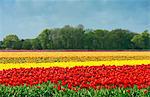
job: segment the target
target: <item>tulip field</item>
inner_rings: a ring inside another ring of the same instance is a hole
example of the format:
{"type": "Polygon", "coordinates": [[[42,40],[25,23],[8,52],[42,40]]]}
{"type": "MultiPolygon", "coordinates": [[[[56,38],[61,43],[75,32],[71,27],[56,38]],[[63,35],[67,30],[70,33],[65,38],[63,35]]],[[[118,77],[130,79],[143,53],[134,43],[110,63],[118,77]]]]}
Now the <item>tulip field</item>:
{"type": "Polygon", "coordinates": [[[0,54],[0,97],[150,97],[150,51],[35,51],[1,51],[0,54]]]}

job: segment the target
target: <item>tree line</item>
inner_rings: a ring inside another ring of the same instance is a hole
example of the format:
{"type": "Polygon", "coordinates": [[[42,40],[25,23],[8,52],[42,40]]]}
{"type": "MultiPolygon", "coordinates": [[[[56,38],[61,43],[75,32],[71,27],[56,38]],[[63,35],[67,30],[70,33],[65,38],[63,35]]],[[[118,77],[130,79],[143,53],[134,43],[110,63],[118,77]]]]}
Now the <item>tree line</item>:
{"type": "Polygon", "coordinates": [[[109,31],[110,30],[97,29],[93,30],[89,29],[84,29],[84,26],[80,24],[80,25],[74,27],[69,25],[65,25],[64,27],[60,28],[46,29],[41,32],[36,38],[32,39],[18,39],[20,38],[16,35],[8,35],[1,41],[0,42],[0,49],[9,49],[22,50],[20,49],[27,50],[46,50],[69,49],[75,49],[83,50],[81,49],[92,50],[129,50],[136,49],[140,50],[145,49],[143,50],[150,49],[150,34],[147,29],[145,31],[140,33],[132,32],[128,30],[120,29],[116,29],[109,31]]]}

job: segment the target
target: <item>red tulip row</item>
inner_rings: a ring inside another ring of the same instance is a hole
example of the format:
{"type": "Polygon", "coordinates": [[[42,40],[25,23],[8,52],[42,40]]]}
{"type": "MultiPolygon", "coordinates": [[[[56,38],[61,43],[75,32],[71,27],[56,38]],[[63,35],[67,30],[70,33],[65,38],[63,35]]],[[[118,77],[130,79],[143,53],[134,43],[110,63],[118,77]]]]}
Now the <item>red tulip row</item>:
{"type": "Polygon", "coordinates": [[[30,85],[41,84],[41,83],[49,81],[58,85],[59,86],[66,86],[70,89],[73,89],[78,86],[81,88],[92,88],[96,89],[105,88],[112,88],[121,87],[125,88],[128,87],[132,87],[135,85],[137,85],[139,89],[149,87],[150,85],[150,64],[146,65],[130,66],[127,65],[125,66],[96,66],[82,67],[84,66],[69,68],[54,67],[48,68],[32,68],[24,69],[26,68],[14,69],[4,70],[0,71],[0,84],[16,86],[17,85],[30,85]]]}

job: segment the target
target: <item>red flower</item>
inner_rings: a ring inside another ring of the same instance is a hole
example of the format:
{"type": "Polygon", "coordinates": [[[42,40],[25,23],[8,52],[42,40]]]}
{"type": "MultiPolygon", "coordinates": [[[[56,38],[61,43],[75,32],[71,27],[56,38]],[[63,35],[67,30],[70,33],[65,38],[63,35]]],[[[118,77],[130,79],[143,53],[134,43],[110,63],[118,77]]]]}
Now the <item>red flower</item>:
{"type": "Polygon", "coordinates": [[[144,94],[147,94],[148,92],[148,90],[144,90],[144,94]]]}
{"type": "Polygon", "coordinates": [[[62,88],[62,91],[66,91],[66,89],[64,88],[62,88]]]}
{"type": "Polygon", "coordinates": [[[38,86],[36,87],[39,89],[42,87],[38,86]]]}
{"type": "Polygon", "coordinates": [[[56,86],[53,86],[53,88],[56,88],[56,86]]]}
{"type": "Polygon", "coordinates": [[[49,81],[52,83],[59,84],[56,88],[56,86],[53,87],[61,90],[60,81],[62,82],[61,85],[64,86],[68,85],[68,88],[71,89],[74,87],[82,86],[79,88],[88,88],[86,89],[92,88],[97,89],[106,88],[110,89],[111,88],[121,87],[125,88],[132,87],[135,85],[137,85],[139,90],[140,89],[149,87],[150,83],[150,74],[149,72],[150,64],[147,65],[143,65],[131,66],[125,65],[127,66],[92,66],[86,67],[82,66],[78,66],[71,68],[52,67],[48,68],[32,68],[24,69],[26,68],[14,69],[4,70],[0,71],[0,84],[16,86],[25,84],[31,86],[38,84],[43,84],[41,83],[49,81]]]}
{"type": "Polygon", "coordinates": [[[130,93],[130,90],[126,90],[126,92],[130,93]]]}
{"type": "Polygon", "coordinates": [[[57,87],[58,90],[61,90],[61,86],[59,84],[57,87]]]}

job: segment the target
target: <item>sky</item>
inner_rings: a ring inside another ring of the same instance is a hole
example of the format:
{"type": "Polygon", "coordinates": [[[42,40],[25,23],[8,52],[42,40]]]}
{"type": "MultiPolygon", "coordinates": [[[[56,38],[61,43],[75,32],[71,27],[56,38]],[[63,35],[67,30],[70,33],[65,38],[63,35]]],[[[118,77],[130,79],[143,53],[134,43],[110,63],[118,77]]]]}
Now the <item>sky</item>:
{"type": "Polygon", "coordinates": [[[2,40],[6,35],[11,34],[15,34],[21,38],[25,39],[26,38],[34,38],[43,30],[47,28],[53,28],[62,27],[65,25],[69,25],[76,26],[79,24],[83,24],[85,28],[92,29],[105,29],[110,30],[120,28],[125,29],[129,29],[130,31],[137,32],[142,32],[145,30],[149,30],[150,32],[150,0],[0,0],[0,40],[2,40]]]}

